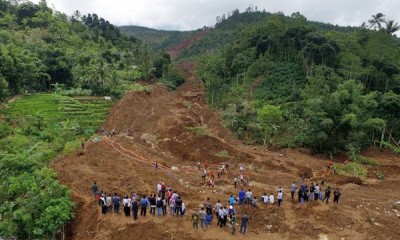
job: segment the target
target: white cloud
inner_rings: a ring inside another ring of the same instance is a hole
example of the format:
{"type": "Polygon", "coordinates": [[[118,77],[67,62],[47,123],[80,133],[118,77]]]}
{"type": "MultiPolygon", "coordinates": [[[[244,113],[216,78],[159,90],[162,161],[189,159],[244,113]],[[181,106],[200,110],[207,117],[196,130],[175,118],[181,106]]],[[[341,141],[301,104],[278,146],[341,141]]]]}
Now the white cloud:
{"type": "MultiPolygon", "coordinates": [[[[333,24],[344,25],[359,26],[363,21],[367,21],[371,15],[381,12],[385,14],[388,19],[394,19],[400,23],[397,12],[400,7],[400,1],[396,0],[296,0],[251,0],[253,1],[244,0],[131,0],[47,0],[49,7],[54,5],[55,9],[70,15],[77,9],[84,14],[91,13],[95,13],[116,25],[140,25],[159,29],[176,30],[191,30],[199,28],[205,25],[210,26],[214,25],[216,16],[230,12],[236,8],[242,11],[250,5],[257,6],[259,10],[264,9],[269,12],[276,12],[281,11],[288,15],[298,11],[311,20],[317,21],[328,22],[333,24]]],[[[40,0],[35,0],[32,2],[37,2],[40,0]]]]}

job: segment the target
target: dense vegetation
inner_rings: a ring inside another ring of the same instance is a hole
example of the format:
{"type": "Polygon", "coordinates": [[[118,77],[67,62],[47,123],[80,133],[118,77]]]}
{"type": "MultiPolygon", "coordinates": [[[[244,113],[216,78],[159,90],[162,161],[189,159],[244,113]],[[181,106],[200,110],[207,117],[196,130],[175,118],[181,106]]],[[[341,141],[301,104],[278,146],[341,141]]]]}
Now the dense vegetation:
{"type": "Polygon", "coordinates": [[[299,13],[294,13],[290,18],[280,13],[272,14],[251,8],[240,14],[237,9],[225,17],[220,17],[212,33],[186,51],[183,57],[199,57],[198,75],[205,83],[208,100],[211,106],[220,109],[228,127],[241,139],[276,146],[297,147],[304,146],[309,147],[315,151],[334,155],[342,151],[346,151],[353,155],[370,145],[391,143],[398,146],[400,135],[400,116],[398,110],[400,106],[400,80],[399,76],[400,58],[400,40],[391,34],[398,29],[398,25],[392,21],[383,21],[382,16],[377,20],[372,19],[365,27],[351,28],[311,22],[299,13]]]}
{"type": "Polygon", "coordinates": [[[15,236],[19,239],[53,239],[64,233],[65,226],[73,216],[74,205],[68,189],[56,180],[56,174],[50,169],[46,167],[49,160],[54,158],[60,153],[66,154],[79,148],[83,138],[87,140],[98,128],[104,120],[111,103],[89,95],[98,95],[109,94],[116,97],[121,96],[125,90],[134,90],[139,88],[144,91],[149,91],[149,87],[142,87],[133,82],[137,80],[149,81],[158,76],[172,89],[183,82],[172,66],[168,55],[162,53],[154,54],[140,40],[122,36],[118,28],[95,14],[82,15],[77,11],[71,16],[50,9],[44,0],[37,4],[26,1],[10,1],[0,0],[0,178],[0,238],[15,236]],[[16,100],[7,104],[7,99],[21,93],[25,94],[16,100]],[[50,92],[44,95],[36,92],[50,92]]]}
{"type": "Polygon", "coordinates": [[[28,1],[24,2],[0,0],[0,102],[8,96],[20,93],[36,91],[52,91],[53,85],[57,83],[67,88],[75,88],[90,89],[93,94],[110,94],[119,97],[122,92],[121,85],[125,82],[131,82],[135,80],[148,80],[161,75],[163,70],[171,69],[168,65],[155,67],[155,62],[163,58],[163,54],[153,54],[147,46],[135,38],[122,36],[118,28],[96,14],[81,15],[79,11],[75,11],[71,17],[47,7],[46,1],[42,0],[39,4],[34,4],[28,1]]]}
{"type": "Polygon", "coordinates": [[[79,148],[82,136],[88,139],[98,128],[105,118],[111,103],[99,98],[90,98],[86,97],[72,98],[56,94],[34,94],[24,96],[1,110],[0,114],[6,117],[0,122],[0,172],[2,177],[0,181],[0,236],[4,237],[15,236],[19,239],[53,239],[58,235],[63,233],[63,228],[73,216],[74,203],[72,201],[69,190],[56,181],[56,174],[50,169],[46,167],[48,160],[54,158],[60,153],[66,154],[79,148]]]}

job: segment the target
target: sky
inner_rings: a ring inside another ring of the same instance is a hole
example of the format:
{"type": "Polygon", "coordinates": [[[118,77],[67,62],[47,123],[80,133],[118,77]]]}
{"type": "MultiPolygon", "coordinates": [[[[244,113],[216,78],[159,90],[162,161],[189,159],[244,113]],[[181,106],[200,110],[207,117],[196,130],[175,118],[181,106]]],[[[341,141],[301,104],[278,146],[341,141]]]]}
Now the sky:
{"type": "MultiPolygon", "coordinates": [[[[310,20],[318,21],[346,26],[359,26],[373,15],[379,12],[385,13],[387,19],[400,22],[400,15],[398,14],[400,7],[400,0],[47,0],[48,6],[53,7],[58,11],[71,15],[75,10],[79,10],[83,14],[94,13],[103,18],[118,26],[129,25],[136,25],[165,30],[194,30],[206,26],[211,26],[215,25],[216,17],[238,9],[242,12],[251,5],[257,6],[258,10],[265,10],[272,13],[280,11],[286,15],[290,15],[294,12],[299,12],[310,20]]],[[[39,0],[33,0],[32,2],[39,2],[39,0]]]]}

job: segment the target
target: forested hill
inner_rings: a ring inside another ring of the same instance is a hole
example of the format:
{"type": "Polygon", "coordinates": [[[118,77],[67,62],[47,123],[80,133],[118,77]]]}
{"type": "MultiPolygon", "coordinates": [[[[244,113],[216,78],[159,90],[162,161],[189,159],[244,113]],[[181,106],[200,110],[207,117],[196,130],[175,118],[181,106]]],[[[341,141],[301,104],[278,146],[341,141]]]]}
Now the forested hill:
{"type": "Polygon", "coordinates": [[[121,34],[129,37],[133,37],[142,41],[150,46],[154,50],[161,50],[169,48],[174,46],[180,43],[194,35],[197,31],[176,31],[158,30],[150,28],[138,26],[122,26],[119,27],[121,34]]]}
{"type": "MultiPolygon", "coordinates": [[[[267,21],[271,18],[275,18],[276,15],[265,11],[258,11],[251,7],[249,7],[246,11],[242,13],[237,9],[227,14],[227,17],[225,14],[217,17],[215,27],[212,33],[208,35],[205,39],[194,44],[182,54],[181,58],[192,58],[207,52],[218,51],[218,49],[222,48],[228,43],[233,44],[240,36],[240,34],[245,28],[260,24],[267,21]]],[[[321,31],[332,31],[349,32],[356,31],[358,27],[346,27],[319,22],[311,21],[307,21],[309,27],[312,27],[321,31]]],[[[285,15],[281,14],[283,20],[289,23],[295,20],[293,17],[283,16],[285,15]]],[[[292,16],[300,16],[300,13],[296,13],[292,16]]],[[[278,31],[277,27],[275,30],[278,31]]]]}
{"type": "Polygon", "coordinates": [[[25,92],[54,90],[55,85],[59,88],[76,88],[89,90],[94,94],[109,94],[120,95],[122,90],[118,88],[125,81],[129,82],[135,79],[150,79],[156,75],[161,76],[161,64],[154,70],[154,60],[157,56],[153,55],[149,48],[144,47],[140,41],[132,37],[123,36],[118,28],[106,20],[96,14],[81,15],[80,11],[76,11],[70,16],[49,8],[44,0],[37,4],[26,1],[12,1],[0,0],[0,102],[8,96],[25,92]]]}
{"type": "Polygon", "coordinates": [[[398,150],[400,135],[400,79],[399,75],[400,61],[400,40],[392,34],[399,29],[399,25],[382,14],[375,15],[360,27],[342,27],[308,21],[302,14],[296,12],[289,17],[279,13],[274,14],[249,9],[242,13],[236,10],[225,16],[219,17],[214,31],[185,51],[181,58],[198,58],[198,77],[205,82],[207,98],[211,106],[220,109],[228,127],[240,138],[246,141],[281,147],[308,147],[318,152],[334,155],[346,150],[355,160],[360,150],[372,145],[391,147],[398,150]]]}

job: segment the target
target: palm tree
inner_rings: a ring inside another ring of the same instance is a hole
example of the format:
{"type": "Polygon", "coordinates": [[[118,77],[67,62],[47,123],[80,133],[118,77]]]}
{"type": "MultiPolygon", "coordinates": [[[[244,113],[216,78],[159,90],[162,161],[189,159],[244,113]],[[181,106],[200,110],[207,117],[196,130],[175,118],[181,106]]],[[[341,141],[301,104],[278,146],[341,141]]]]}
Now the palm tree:
{"type": "Polygon", "coordinates": [[[377,13],[376,15],[372,15],[372,19],[368,20],[368,22],[370,25],[369,29],[370,28],[374,27],[375,30],[378,27],[379,30],[381,27],[381,23],[385,22],[385,18],[384,20],[385,15],[381,13],[377,13]]]}
{"type": "Polygon", "coordinates": [[[102,90],[104,87],[105,81],[107,81],[108,80],[110,75],[109,71],[110,67],[109,65],[104,59],[100,58],[101,59],[98,59],[94,66],[93,72],[93,76],[95,80],[96,79],[100,82],[102,90]]]}
{"type": "Polygon", "coordinates": [[[385,21],[386,26],[385,29],[388,34],[392,34],[399,30],[400,30],[400,26],[397,21],[396,23],[394,20],[388,20],[390,21],[385,21]]]}

